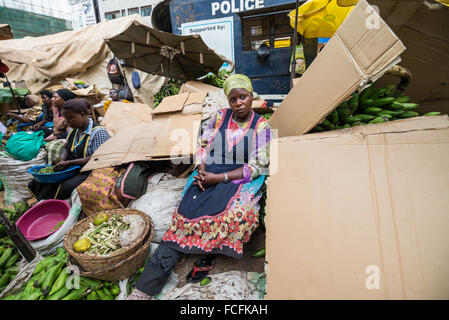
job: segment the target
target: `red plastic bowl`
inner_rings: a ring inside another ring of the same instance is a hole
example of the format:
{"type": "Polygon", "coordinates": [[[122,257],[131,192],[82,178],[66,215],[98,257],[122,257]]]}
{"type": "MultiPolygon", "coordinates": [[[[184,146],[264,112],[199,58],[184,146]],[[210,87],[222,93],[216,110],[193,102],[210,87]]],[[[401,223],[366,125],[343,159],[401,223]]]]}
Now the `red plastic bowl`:
{"type": "Polygon", "coordinates": [[[70,210],[70,206],[65,200],[45,200],[28,210],[17,220],[16,224],[27,240],[31,241],[45,238],[57,231],[57,229],[53,230],[57,225],[59,223],[68,217],[70,210]]]}

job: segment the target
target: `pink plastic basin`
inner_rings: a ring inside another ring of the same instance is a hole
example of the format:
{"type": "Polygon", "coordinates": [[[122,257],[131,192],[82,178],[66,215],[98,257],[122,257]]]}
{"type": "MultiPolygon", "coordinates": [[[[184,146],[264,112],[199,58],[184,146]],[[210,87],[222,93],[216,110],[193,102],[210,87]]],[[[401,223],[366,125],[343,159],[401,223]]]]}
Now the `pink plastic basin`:
{"type": "Polygon", "coordinates": [[[54,229],[57,225],[68,217],[70,209],[70,205],[64,200],[45,200],[25,212],[18,220],[16,224],[27,240],[31,241],[46,238],[55,232],[60,228],[54,229]]]}

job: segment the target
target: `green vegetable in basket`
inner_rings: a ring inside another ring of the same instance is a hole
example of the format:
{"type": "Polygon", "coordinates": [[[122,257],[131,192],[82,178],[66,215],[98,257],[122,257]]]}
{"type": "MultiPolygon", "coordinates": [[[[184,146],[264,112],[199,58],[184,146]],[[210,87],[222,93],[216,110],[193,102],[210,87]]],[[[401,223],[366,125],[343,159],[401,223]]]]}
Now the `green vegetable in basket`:
{"type": "Polygon", "coordinates": [[[54,172],[54,168],[53,166],[49,166],[47,167],[42,168],[36,173],[41,174],[52,174],[56,173],[54,172]]]}

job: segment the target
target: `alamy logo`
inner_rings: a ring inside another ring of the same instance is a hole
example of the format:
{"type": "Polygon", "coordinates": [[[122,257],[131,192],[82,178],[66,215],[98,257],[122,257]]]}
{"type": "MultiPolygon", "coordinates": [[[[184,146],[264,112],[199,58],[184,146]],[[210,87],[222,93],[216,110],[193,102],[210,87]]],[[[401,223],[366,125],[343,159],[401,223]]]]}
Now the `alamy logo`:
{"type": "Polygon", "coordinates": [[[370,265],[366,267],[365,272],[367,274],[369,274],[365,282],[365,285],[368,290],[379,289],[380,289],[380,270],[378,266],[374,265],[370,265]]]}
{"type": "Polygon", "coordinates": [[[379,13],[380,11],[378,7],[376,6],[371,5],[366,8],[366,13],[369,15],[365,22],[366,28],[370,30],[374,29],[376,30],[380,29],[380,18],[379,13]]]}

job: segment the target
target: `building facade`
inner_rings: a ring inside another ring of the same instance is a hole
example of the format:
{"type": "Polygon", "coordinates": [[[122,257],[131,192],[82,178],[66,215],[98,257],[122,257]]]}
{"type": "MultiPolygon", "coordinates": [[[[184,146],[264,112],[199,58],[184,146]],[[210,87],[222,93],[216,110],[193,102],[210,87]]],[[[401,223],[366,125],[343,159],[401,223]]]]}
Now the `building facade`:
{"type": "Polygon", "coordinates": [[[147,20],[149,24],[152,24],[152,20],[151,17],[154,10],[157,5],[165,1],[161,0],[129,0],[125,1],[121,0],[97,0],[99,8],[100,16],[101,21],[107,20],[111,20],[117,18],[134,14],[139,14],[147,20]]]}
{"type": "Polygon", "coordinates": [[[72,28],[72,23],[70,19],[70,14],[66,11],[64,6],[58,7],[53,6],[51,0],[30,0],[26,1],[18,0],[4,0],[0,2],[0,19],[1,23],[8,24],[10,25],[14,38],[22,38],[28,36],[39,36],[52,34],[73,29],[72,28]]]}

